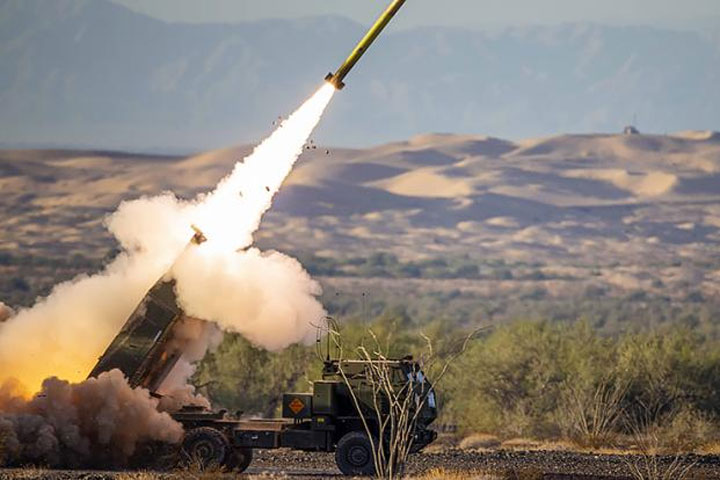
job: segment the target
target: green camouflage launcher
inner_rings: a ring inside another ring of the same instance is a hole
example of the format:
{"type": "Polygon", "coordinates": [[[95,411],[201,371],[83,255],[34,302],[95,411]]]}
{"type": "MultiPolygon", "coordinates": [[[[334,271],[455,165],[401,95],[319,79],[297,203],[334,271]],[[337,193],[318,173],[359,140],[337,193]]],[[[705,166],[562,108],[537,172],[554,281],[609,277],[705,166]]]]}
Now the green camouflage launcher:
{"type": "MultiPolygon", "coordinates": [[[[148,389],[151,393],[155,393],[182,355],[182,352],[169,346],[174,327],[186,317],[178,305],[174,291],[175,281],[160,279],[148,292],[130,316],[120,331],[100,358],[87,378],[96,377],[100,374],[117,368],[125,374],[131,387],[143,387],[148,389]]],[[[194,226],[195,233],[186,249],[201,244],[206,240],[202,233],[194,226]]]]}
{"type": "MultiPolygon", "coordinates": [[[[198,462],[200,467],[213,465],[241,473],[251,464],[254,450],[285,448],[304,451],[334,452],[336,465],[346,475],[376,475],[372,453],[373,445],[367,432],[376,439],[380,436],[380,415],[388,415],[384,405],[379,412],[375,408],[378,404],[387,405],[387,397],[378,397],[368,388],[372,362],[386,362],[395,389],[407,389],[404,395],[414,395],[414,401],[410,402],[410,414],[417,419],[410,432],[411,452],[417,452],[435,440],[438,434],[429,427],[437,417],[437,407],[434,389],[417,363],[410,357],[399,359],[364,361],[354,360],[330,360],[328,348],[321,379],[313,382],[311,391],[306,393],[285,393],[282,397],[282,418],[258,419],[243,419],[229,414],[224,410],[210,410],[201,405],[188,404],[170,413],[171,417],[182,424],[185,433],[179,446],[153,442],[142,443],[130,463],[138,468],[167,468],[174,465],[185,465],[187,461],[198,462]]],[[[178,305],[173,281],[160,279],[146,294],[88,376],[93,377],[116,368],[124,373],[132,387],[146,387],[155,397],[163,397],[157,391],[182,355],[181,336],[176,335],[184,321],[201,321],[187,317],[178,305]]],[[[206,240],[198,229],[187,248],[195,248],[206,240]]]]}
{"type": "Polygon", "coordinates": [[[350,71],[403,5],[406,0],[394,0],[373,25],[344,62],[335,73],[328,73],[325,80],[339,90],[346,85],[342,82],[350,71]]]}

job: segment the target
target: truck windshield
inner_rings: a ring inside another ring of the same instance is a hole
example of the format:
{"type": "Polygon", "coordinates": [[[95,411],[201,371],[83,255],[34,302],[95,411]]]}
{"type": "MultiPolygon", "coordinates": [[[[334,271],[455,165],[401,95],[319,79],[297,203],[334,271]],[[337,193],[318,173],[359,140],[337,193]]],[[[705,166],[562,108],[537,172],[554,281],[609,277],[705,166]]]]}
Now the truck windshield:
{"type": "MultiPolygon", "coordinates": [[[[435,393],[430,383],[426,378],[422,370],[418,370],[407,373],[407,377],[410,382],[414,382],[420,387],[418,391],[423,392],[429,390],[427,394],[427,405],[431,408],[436,408],[436,402],[435,393]]],[[[416,393],[416,400],[419,404],[420,400],[420,396],[416,393]]]]}

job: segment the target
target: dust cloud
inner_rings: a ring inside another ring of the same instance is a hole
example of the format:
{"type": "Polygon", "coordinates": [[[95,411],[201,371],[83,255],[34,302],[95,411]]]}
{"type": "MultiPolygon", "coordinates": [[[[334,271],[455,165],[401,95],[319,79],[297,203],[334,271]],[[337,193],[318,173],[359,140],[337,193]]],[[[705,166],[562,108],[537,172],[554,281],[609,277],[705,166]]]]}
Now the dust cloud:
{"type": "Polygon", "coordinates": [[[151,397],[147,390],[141,388],[131,389],[120,370],[114,370],[79,383],[72,383],[52,377],[45,380],[40,391],[29,400],[25,400],[8,382],[0,391],[0,436],[3,443],[4,463],[12,465],[32,463],[56,467],[69,467],[95,465],[108,466],[122,463],[132,455],[140,442],[154,440],[176,444],[183,436],[182,426],[167,414],[157,411],[158,400],[151,397]]]}

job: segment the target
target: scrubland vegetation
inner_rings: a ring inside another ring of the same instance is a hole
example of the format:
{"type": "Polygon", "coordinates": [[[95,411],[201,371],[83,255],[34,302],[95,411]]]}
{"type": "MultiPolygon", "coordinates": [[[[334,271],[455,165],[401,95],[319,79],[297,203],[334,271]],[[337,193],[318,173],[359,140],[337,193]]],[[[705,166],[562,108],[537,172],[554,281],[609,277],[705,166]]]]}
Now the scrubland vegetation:
{"type": "MultiPolygon", "coordinates": [[[[481,433],[482,442],[463,442],[466,447],[493,448],[513,438],[569,443],[578,448],[643,448],[667,451],[717,451],[720,447],[720,326],[720,307],[715,299],[694,295],[682,297],[639,289],[618,292],[597,287],[561,292],[552,291],[547,282],[579,283],[584,279],[552,278],[536,273],[547,270],[539,264],[511,263],[489,260],[468,265],[468,258],[453,257],[403,262],[385,252],[336,262],[308,255],[299,259],[324,286],[323,304],[340,323],[347,350],[367,340],[369,327],[384,342],[390,355],[421,354],[425,344],[421,332],[432,338],[439,353],[477,326],[490,326],[453,365],[439,388],[441,408],[440,424],[456,426],[458,440],[481,433]],[[654,439],[648,447],[638,433],[654,439]]],[[[278,353],[256,348],[239,335],[227,335],[221,346],[199,365],[193,381],[217,406],[258,416],[276,415],[283,391],[308,391],[312,380],[320,377],[321,361],[314,346],[294,346],[278,353]]],[[[5,301],[12,306],[28,305],[57,281],[71,277],[102,262],[83,258],[51,259],[5,255],[0,257],[5,274],[0,281],[5,301]]]]}
{"type": "MultiPolygon", "coordinates": [[[[647,330],[611,335],[601,334],[585,321],[565,322],[517,320],[481,335],[454,364],[439,387],[442,412],[439,423],[455,425],[461,437],[481,431],[492,439],[529,438],[552,441],[563,440],[581,448],[646,448],[661,451],[715,451],[720,443],[717,420],[720,410],[720,341],[684,326],[663,325],[647,330]],[[654,440],[652,445],[646,444],[650,435],[654,440]]],[[[199,367],[194,380],[216,403],[251,414],[268,415],[276,411],[283,391],[308,389],[310,380],[319,376],[320,362],[314,347],[297,346],[279,353],[271,353],[254,347],[241,337],[231,335],[199,367]]],[[[435,339],[439,354],[467,331],[438,323],[417,327],[407,315],[389,310],[368,324],[358,321],[347,321],[343,327],[343,339],[348,345],[367,341],[367,327],[371,328],[394,355],[421,354],[424,346],[420,331],[435,339]]]]}

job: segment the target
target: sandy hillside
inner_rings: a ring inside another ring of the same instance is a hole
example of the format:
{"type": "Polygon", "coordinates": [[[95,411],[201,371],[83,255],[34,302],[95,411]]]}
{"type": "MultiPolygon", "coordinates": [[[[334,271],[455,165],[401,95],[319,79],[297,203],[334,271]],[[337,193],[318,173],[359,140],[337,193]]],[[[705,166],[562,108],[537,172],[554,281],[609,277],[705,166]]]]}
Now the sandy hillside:
{"type": "MultiPolygon", "coordinates": [[[[333,257],[366,256],[377,251],[391,252],[405,260],[467,253],[473,258],[494,259],[535,265],[544,275],[571,278],[591,275],[609,285],[627,289],[696,289],[705,293],[716,293],[720,284],[720,134],[712,132],[683,132],[671,135],[566,135],[514,142],[482,136],[424,135],[402,142],[361,150],[316,148],[307,150],[276,200],[256,238],[263,247],[296,252],[311,252],[333,257]]],[[[99,260],[115,246],[102,226],[103,217],[124,200],[171,190],[187,199],[210,188],[251,148],[239,147],[184,157],[140,155],[97,151],[0,151],[0,223],[0,251],[16,256],[67,257],[77,253],[99,260]]]]}

